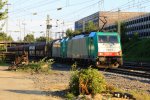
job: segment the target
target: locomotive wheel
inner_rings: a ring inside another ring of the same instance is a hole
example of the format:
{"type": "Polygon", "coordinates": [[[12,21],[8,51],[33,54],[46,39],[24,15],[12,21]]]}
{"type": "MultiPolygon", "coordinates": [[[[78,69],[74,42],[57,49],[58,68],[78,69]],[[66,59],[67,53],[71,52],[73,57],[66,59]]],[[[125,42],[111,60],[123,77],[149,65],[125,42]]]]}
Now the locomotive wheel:
{"type": "Polygon", "coordinates": [[[113,68],[118,68],[119,67],[119,63],[117,62],[116,62],[110,66],[113,68]]]}
{"type": "Polygon", "coordinates": [[[99,68],[108,68],[109,66],[104,64],[100,62],[96,62],[96,67],[99,68]]]}

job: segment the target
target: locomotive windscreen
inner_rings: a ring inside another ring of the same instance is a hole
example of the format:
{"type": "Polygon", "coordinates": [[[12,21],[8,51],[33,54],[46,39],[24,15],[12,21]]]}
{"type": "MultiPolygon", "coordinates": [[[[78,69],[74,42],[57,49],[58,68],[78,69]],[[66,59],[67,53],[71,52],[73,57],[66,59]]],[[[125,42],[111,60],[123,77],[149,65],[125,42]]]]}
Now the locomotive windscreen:
{"type": "Polygon", "coordinates": [[[99,43],[118,43],[118,39],[117,36],[99,36],[99,43]]]}

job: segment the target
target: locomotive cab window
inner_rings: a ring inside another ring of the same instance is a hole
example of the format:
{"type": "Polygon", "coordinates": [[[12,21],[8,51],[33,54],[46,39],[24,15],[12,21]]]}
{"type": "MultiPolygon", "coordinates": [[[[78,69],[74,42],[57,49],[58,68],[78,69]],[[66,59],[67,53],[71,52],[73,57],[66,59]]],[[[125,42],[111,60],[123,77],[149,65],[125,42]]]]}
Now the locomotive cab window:
{"type": "Polygon", "coordinates": [[[118,39],[117,36],[101,36],[97,37],[99,38],[99,43],[118,43],[118,39]]]}

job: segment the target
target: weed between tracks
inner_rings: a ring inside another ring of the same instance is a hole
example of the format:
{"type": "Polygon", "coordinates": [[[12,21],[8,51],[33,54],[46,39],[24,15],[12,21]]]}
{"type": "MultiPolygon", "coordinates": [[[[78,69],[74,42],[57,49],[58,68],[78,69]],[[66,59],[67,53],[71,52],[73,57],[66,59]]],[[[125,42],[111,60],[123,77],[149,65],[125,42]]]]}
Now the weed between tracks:
{"type": "Polygon", "coordinates": [[[23,65],[23,66],[17,68],[17,71],[29,72],[34,73],[47,73],[47,74],[51,72],[51,68],[53,63],[54,63],[53,59],[46,60],[46,58],[43,59],[37,62],[31,62],[27,65],[23,65]]]}

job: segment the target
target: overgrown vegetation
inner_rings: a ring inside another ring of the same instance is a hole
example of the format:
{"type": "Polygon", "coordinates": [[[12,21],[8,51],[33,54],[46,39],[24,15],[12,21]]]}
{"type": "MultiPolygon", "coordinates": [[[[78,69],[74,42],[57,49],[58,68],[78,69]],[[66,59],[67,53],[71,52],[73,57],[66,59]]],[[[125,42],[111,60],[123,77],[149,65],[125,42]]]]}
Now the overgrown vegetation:
{"type": "Polygon", "coordinates": [[[54,63],[53,59],[46,60],[46,58],[43,59],[37,62],[31,62],[27,65],[23,65],[23,66],[17,68],[18,71],[21,71],[35,73],[50,73],[51,70],[50,70],[53,63],[54,63]]]}
{"type": "Polygon", "coordinates": [[[5,63],[5,61],[0,60],[0,66],[9,66],[9,64],[5,63]]]}
{"type": "Polygon", "coordinates": [[[144,93],[141,91],[142,92],[131,90],[133,91],[129,91],[129,93],[131,93],[136,99],[137,100],[150,100],[150,95],[146,93],[144,93]]]}
{"type": "Polygon", "coordinates": [[[5,56],[4,55],[0,55],[0,66],[8,66],[8,64],[6,64],[5,60],[5,56]]]}
{"type": "Polygon", "coordinates": [[[150,62],[150,46],[149,42],[150,44],[150,39],[139,39],[139,33],[136,32],[131,36],[130,37],[126,35],[126,31],[125,24],[123,21],[121,24],[121,40],[123,51],[123,56],[125,61],[129,61],[142,62],[150,62]]]}
{"type": "Polygon", "coordinates": [[[100,72],[96,69],[92,69],[90,66],[88,69],[83,69],[79,71],[77,71],[79,70],[73,71],[70,81],[70,93],[67,94],[68,99],[69,98],[80,95],[81,94],[83,95],[92,94],[92,95],[106,91],[106,83],[103,75],[99,73],[100,72]]]}
{"type": "Polygon", "coordinates": [[[150,39],[140,39],[134,38],[136,39],[131,39],[130,41],[125,44],[124,44],[123,48],[124,60],[129,61],[138,61],[136,62],[140,61],[145,62],[150,62],[150,51],[149,53],[150,49],[150,39]]]}

